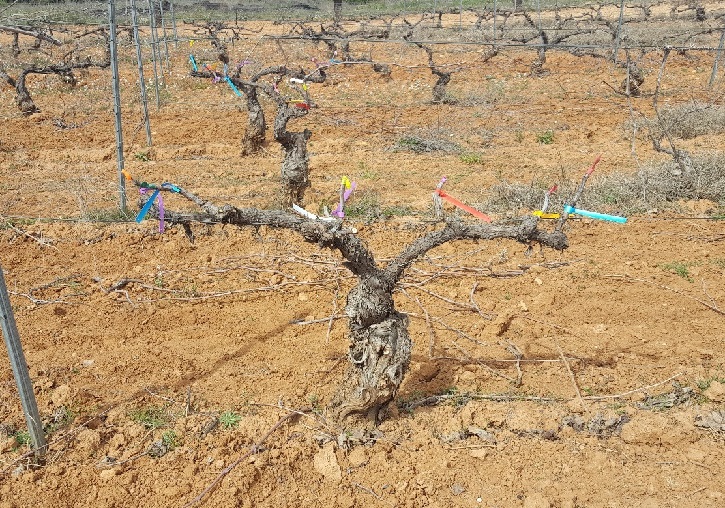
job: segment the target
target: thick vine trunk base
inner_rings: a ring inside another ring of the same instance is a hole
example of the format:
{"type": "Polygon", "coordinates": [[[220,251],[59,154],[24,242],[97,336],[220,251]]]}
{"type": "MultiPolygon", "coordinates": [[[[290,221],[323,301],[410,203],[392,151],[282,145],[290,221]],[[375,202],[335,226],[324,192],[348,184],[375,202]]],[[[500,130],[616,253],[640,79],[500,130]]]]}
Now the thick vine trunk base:
{"type": "Polygon", "coordinates": [[[393,311],[388,318],[379,323],[355,330],[350,330],[350,339],[352,343],[349,353],[349,359],[352,365],[348,369],[339,389],[328,407],[328,413],[332,420],[347,426],[373,426],[377,424],[379,411],[393,400],[408,368],[411,356],[412,342],[407,331],[408,321],[405,315],[393,311]]]}
{"type": "Polygon", "coordinates": [[[288,185],[285,181],[282,186],[280,204],[283,209],[290,209],[294,203],[302,207],[305,191],[307,187],[306,185],[300,186],[288,185]]]}
{"type": "Polygon", "coordinates": [[[304,193],[310,185],[309,176],[309,158],[307,150],[307,143],[313,133],[306,129],[302,132],[285,132],[283,136],[278,136],[277,139],[282,144],[285,154],[281,169],[282,187],[282,204],[284,208],[289,208],[293,204],[303,206],[304,193]]]}
{"type": "Polygon", "coordinates": [[[242,156],[252,155],[261,151],[265,140],[265,135],[264,130],[253,129],[248,127],[242,140],[242,156]]]}

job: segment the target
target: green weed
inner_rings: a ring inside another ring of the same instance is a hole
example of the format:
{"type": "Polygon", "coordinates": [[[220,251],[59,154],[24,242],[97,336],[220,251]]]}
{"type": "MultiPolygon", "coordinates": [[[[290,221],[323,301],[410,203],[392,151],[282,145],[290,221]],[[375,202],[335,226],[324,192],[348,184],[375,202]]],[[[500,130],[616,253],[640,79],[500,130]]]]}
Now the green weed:
{"type": "Polygon", "coordinates": [[[689,281],[690,282],[694,282],[690,274],[689,269],[692,263],[687,263],[679,262],[675,261],[675,262],[668,263],[661,265],[662,269],[669,271],[689,281]]]}
{"type": "Polygon", "coordinates": [[[542,144],[546,144],[546,145],[554,143],[554,130],[547,130],[536,135],[536,139],[538,143],[542,144]]]}
{"type": "Polygon", "coordinates": [[[308,400],[312,409],[313,412],[320,413],[322,409],[319,397],[317,394],[312,394],[308,396],[308,400]]]}
{"type": "Polygon", "coordinates": [[[146,408],[140,408],[135,410],[130,413],[130,417],[133,421],[142,425],[149,430],[160,428],[166,425],[169,419],[168,415],[163,407],[148,407],[146,408]]]}
{"type": "Polygon", "coordinates": [[[164,446],[170,451],[180,445],[180,440],[177,434],[174,430],[167,430],[161,435],[161,440],[164,446]]]}
{"type": "Polygon", "coordinates": [[[127,222],[133,220],[133,218],[131,214],[122,210],[119,208],[114,208],[110,209],[102,209],[90,210],[85,213],[83,218],[92,222],[127,222]]]}
{"type": "Polygon", "coordinates": [[[144,152],[139,152],[135,153],[134,158],[139,161],[144,162],[148,162],[152,159],[151,158],[149,150],[144,152]]]}
{"type": "Polygon", "coordinates": [[[355,198],[348,203],[345,208],[345,216],[351,218],[363,218],[369,220],[373,220],[379,218],[382,213],[379,197],[377,193],[368,191],[368,192],[363,191],[357,194],[355,198]]]}
{"type": "Polygon", "coordinates": [[[381,214],[385,219],[389,219],[395,216],[408,216],[412,214],[412,207],[405,205],[398,205],[396,206],[385,207],[381,209],[381,214]]]}
{"type": "Polygon", "coordinates": [[[31,444],[31,438],[29,432],[25,431],[19,431],[15,433],[14,437],[17,444],[18,448],[24,446],[31,444]]]}
{"type": "Polygon", "coordinates": [[[714,380],[721,383],[725,383],[725,377],[712,376],[712,377],[696,380],[696,384],[700,391],[704,391],[708,389],[714,380]]]}
{"type": "Polygon", "coordinates": [[[480,165],[484,162],[482,154],[475,152],[468,152],[460,155],[459,158],[464,164],[473,165],[480,165]]]}
{"type": "Polygon", "coordinates": [[[221,414],[219,418],[219,422],[224,429],[232,429],[237,427],[242,418],[242,416],[231,410],[227,410],[221,414]]]}

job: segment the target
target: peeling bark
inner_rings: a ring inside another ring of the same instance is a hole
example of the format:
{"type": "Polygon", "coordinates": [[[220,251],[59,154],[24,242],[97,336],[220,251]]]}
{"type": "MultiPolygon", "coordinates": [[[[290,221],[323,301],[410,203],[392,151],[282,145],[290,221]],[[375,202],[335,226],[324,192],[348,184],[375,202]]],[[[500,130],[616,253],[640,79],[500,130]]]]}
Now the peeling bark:
{"type": "Polygon", "coordinates": [[[306,189],[310,186],[309,175],[309,157],[307,149],[307,143],[312,134],[308,129],[298,132],[287,131],[287,124],[290,119],[303,116],[308,111],[278,101],[278,110],[274,126],[274,138],[282,145],[284,152],[284,157],[281,167],[282,189],[282,207],[288,208],[295,204],[302,205],[306,189]]]}
{"type": "Polygon", "coordinates": [[[244,84],[240,84],[238,88],[245,94],[247,106],[248,118],[248,122],[242,142],[242,155],[248,155],[256,153],[260,151],[265,140],[266,122],[263,110],[259,101],[256,87],[244,84]]]}

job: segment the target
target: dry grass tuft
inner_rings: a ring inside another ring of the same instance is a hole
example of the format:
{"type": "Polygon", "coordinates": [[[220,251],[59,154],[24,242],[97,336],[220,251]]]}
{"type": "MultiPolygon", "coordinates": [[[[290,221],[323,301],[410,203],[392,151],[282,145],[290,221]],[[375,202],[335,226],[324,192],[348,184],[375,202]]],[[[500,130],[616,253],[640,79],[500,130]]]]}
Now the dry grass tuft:
{"type": "Polygon", "coordinates": [[[624,127],[628,132],[632,132],[633,122],[650,138],[661,140],[668,131],[673,138],[686,140],[705,135],[719,134],[725,132],[725,107],[719,105],[691,102],[674,106],[667,106],[660,109],[661,122],[655,117],[631,121],[626,123],[624,127]]]}
{"type": "MultiPolygon", "coordinates": [[[[625,215],[645,212],[652,209],[677,208],[677,200],[709,200],[725,207],[725,153],[718,152],[692,157],[690,170],[682,174],[676,162],[670,161],[646,164],[633,174],[619,173],[591,179],[579,204],[580,208],[625,215]]],[[[516,214],[520,211],[540,209],[545,191],[553,183],[535,181],[527,185],[502,181],[492,187],[488,199],[480,205],[481,209],[495,212],[516,214]]],[[[578,181],[559,182],[559,192],[551,198],[550,211],[562,210],[564,200],[573,194],[578,181]]]]}

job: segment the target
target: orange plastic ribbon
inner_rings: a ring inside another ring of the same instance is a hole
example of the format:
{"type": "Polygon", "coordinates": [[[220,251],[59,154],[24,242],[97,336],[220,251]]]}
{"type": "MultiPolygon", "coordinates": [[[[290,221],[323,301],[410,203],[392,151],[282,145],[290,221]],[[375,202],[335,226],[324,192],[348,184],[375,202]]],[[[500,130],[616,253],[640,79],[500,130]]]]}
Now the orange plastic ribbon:
{"type": "Polygon", "coordinates": [[[455,206],[484,221],[489,223],[493,221],[489,216],[479,211],[474,208],[467,205],[449,195],[439,188],[434,191],[439,196],[455,206]]]}

